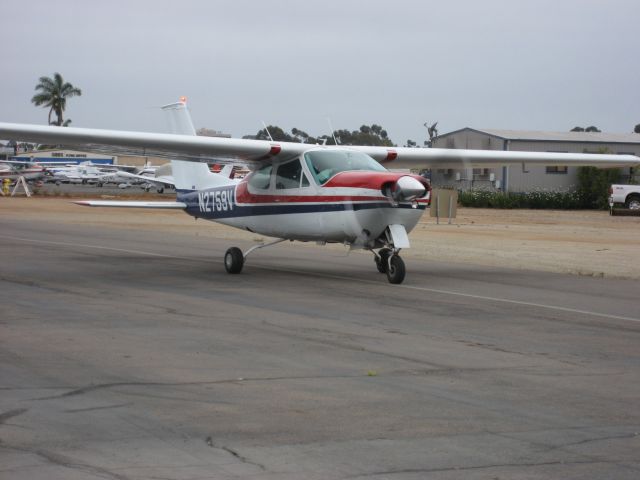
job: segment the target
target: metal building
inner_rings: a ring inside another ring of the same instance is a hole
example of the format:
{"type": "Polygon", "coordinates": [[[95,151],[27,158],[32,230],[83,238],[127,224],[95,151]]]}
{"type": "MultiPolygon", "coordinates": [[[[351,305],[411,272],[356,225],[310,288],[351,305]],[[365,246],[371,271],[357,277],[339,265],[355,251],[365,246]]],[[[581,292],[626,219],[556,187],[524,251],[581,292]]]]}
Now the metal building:
{"type": "Polygon", "coordinates": [[[53,149],[49,150],[34,150],[20,151],[15,155],[10,158],[21,161],[25,161],[49,163],[72,164],[77,164],[88,161],[94,164],[99,164],[110,165],[117,164],[117,157],[113,156],[66,149],[53,149]]]}
{"type": "MultiPolygon", "coordinates": [[[[438,148],[555,152],[630,154],[640,156],[640,134],[614,134],[598,132],[557,132],[475,129],[467,128],[440,135],[433,139],[432,146],[438,148]]],[[[459,189],[484,188],[518,192],[531,190],[537,188],[564,190],[570,189],[577,184],[577,167],[556,166],[552,167],[526,166],[522,167],[506,167],[494,169],[439,169],[432,172],[433,185],[452,185],[459,189]]],[[[627,168],[622,170],[622,181],[628,180],[632,172],[627,168]]]]}

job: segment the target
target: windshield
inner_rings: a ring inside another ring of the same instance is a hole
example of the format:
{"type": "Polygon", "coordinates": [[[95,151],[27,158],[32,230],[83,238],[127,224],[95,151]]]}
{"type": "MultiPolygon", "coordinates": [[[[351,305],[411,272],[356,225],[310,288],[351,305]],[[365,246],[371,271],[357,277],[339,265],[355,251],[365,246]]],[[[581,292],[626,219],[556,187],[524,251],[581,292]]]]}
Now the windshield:
{"type": "Polygon", "coordinates": [[[384,167],[377,162],[371,157],[361,152],[344,150],[318,150],[304,153],[304,158],[309,169],[319,185],[323,185],[332,177],[339,172],[359,170],[374,171],[387,171],[384,167]]]}

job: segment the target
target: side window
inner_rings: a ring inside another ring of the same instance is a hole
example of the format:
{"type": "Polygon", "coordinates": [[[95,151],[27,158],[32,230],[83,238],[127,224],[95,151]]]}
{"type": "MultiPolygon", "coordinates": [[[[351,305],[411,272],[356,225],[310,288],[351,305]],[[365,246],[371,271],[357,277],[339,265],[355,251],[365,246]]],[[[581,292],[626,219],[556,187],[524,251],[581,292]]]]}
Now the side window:
{"type": "Polygon", "coordinates": [[[302,174],[302,167],[298,159],[281,165],[277,168],[276,181],[276,189],[287,189],[300,188],[302,174]]]}
{"type": "Polygon", "coordinates": [[[249,181],[249,186],[255,189],[264,190],[268,190],[270,185],[271,171],[272,173],[273,166],[270,164],[265,166],[254,172],[249,181]]]}
{"type": "Polygon", "coordinates": [[[302,188],[311,186],[310,185],[310,183],[308,179],[306,174],[302,173],[302,177],[301,186],[302,188]]]}

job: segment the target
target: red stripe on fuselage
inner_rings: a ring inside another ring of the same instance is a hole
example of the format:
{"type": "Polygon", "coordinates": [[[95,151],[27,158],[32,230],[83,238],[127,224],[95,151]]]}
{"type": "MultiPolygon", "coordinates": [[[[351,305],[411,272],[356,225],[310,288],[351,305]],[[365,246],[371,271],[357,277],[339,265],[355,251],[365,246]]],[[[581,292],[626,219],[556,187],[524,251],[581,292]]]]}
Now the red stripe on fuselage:
{"type": "Polygon", "coordinates": [[[251,194],[248,190],[248,183],[244,181],[236,186],[236,203],[241,204],[262,203],[303,203],[365,201],[383,201],[387,199],[382,193],[378,196],[362,195],[274,195],[269,194],[265,195],[259,195],[251,194]]]}
{"type": "Polygon", "coordinates": [[[415,178],[423,184],[427,190],[430,190],[429,182],[421,176],[409,174],[390,172],[353,171],[352,171],[345,171],[337,174],[324,184],[324,187],[344,187],[359,188],[377,190],[381,190],[384,185],[394,183],[401,177],[408,176],[415,178]]]}
{"type": "MultiPolygon", "coordinates": [[[[358,202],[383,201],[388,199],[382,192],[382,186],[389,184],[394,184],[400,177],[410,176],[421,182],[427,190],[431,190],[429,182],[421,176],[409,174],[389,172],[355,171],[345,171],[337,174],[320,188],[345,188],[379,191],[380,195],[360,195],[356,194],[344,195],[301,195],[251,194],[248,189],[249,176],[236,186],[236,200],[237,204],[268,203],[307,203],[330,202],[358,202]]],[[[430,203],[426,198],[418,199],[418,203],[430,203]]]]}

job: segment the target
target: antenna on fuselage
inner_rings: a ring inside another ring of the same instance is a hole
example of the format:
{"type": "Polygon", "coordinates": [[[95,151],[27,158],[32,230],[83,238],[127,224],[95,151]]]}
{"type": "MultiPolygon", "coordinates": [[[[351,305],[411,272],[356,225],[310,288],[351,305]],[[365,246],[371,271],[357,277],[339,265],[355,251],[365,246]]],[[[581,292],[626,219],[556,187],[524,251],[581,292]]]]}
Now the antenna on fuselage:
{"type": "Polygon", "coordinates": [[[335,145],[339,145],[339,144],[336,138],[334,129],[333,128],[331,120],[328,116],[327,118],[328,123],[331,131],[331,134],[334,140],[335,144],[335,145]]]}
{"type": "Polygon", "coordinates": [[[274,141],[272,136],[271,135],[265,122],[263,120],[262,123],[264,127],[267,134],[272,142],[274,141]]]}

